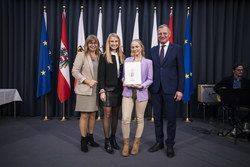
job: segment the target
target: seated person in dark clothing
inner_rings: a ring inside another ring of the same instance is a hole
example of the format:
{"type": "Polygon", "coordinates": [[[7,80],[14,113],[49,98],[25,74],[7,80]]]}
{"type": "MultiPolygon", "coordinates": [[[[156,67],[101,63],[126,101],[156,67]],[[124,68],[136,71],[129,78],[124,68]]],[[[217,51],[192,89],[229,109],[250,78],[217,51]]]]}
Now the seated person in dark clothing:
{"type": "MultiPolygon", "coordinates": [[[[220,82],[215,85],[214,90],[217,94],[221,95],[223,89],[242,89],[250,89],[250,80],[246,78],[243,77],[243,72],[244,68],[242,64],[234,64],[232,67],[232,69],[233,75],[225,78],[220,81],[220,82]]],[[[244,118],[249,118],[246,120],[249,121],[250,114],[250,111],[248,111],[249,113],[244,112],[240,113],[239,112],[239,116],[242,121],[246,121],[244,118]],[[248,116],[245,115],[247,114],[248,116]]]]}
{"type": "Polygon", "coordinates": [[[214,91],[218,94],[220,95],[221,93],[221,89],[224,88],[246,88],[250,89],[250,83],[249,79],[244,78],[243,76],[243,72],[244,68],[243,65],[239,64],[234,64],[232,67],[232,69],[233,75],[225,78],[215,85],[217,86],[214,87],[214,91]]]}

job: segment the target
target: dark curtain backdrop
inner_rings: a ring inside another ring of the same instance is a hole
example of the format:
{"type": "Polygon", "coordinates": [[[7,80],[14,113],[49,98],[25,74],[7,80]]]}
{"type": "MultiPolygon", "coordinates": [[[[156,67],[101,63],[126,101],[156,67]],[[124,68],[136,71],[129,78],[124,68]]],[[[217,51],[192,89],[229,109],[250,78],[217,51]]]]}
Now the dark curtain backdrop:
{"type": "MultiPolygon", "coordinates": [[[[250,52],[249,48],[250,28],[250,2],[246,0],[155,0],[92,0],[16,0],[0,1],[0,70],[0,88],[17,88],[24,102],[17,102],[17,114],[21,116],[44,116],[44,96],[36,100],[36,93],[38,73],[39,53],[43,6],[47,5],[48,25],[48,30],[50,45],[52,52],[53,70],[52,79],[52,90],[48,95],[48,116],[61,116],[62,106],[57,97],[57,86],[59,55],[61,35],[62,5],[66,5],[66,22],[67,30],[68,48],[70,59],[70,71],[76,54],[78,21],[80,13],[80,6],[84,5],[84,22],[85,36],[97,33],[97,28],[99,9],[101,5],[103,16],[103,31],[104,47],[108,34],[116,31],[118,16],[118,7],[122,6],[122,22],[124,46],[124,52],[126,56],[130,56],[130,43],[132,39],[136,8],[139,7],[139,35],[145,46],[146,56],[150,50],[153,22],[153,16],[154,6],[157,7],[157,24],[168,24],[169,20],[170,6],[174,6],[174,42],[183,46],[185,33],[187,6],[191,6],[191,18],[193,62],[193,71],[195,92],[190,103],[190,113],[192,117],[200,116],[200,112],[196,111],[197,101],[197,85],[207,83],[212,84],[217,82],[223,77],[231,74],[231,66],[233,62],[241,62],[248,68],[250,64],[250,52]]],[[[75,95],[73,89],[74,78],[71,76],[72,95],[65,103],[67,117],[76,115],[74,111],[75,101],[75,95]]],[[[1,115],[8,115],[12,114],[12,105],[1,106],[1,115]]],[[[180,117],[185,116],[185,104],[179,104],[177,116],[180,117]]],[[[147,110],[146,115],[151,115],[150,110],[147,110]]]]}

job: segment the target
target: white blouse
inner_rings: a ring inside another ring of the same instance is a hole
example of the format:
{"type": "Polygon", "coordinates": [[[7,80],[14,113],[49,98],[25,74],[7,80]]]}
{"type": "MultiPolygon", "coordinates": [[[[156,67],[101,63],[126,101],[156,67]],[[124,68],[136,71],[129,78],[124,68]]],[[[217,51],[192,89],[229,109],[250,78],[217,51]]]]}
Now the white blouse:
{"type": "Polygon", "coordinates": [[[117,53],[111,52],[111,55],[115,55],[117,67],[117,78],[119,78],[120,74],[119,76],[120,72],[120,68],[119,61],[119,57],[117,53]]]}

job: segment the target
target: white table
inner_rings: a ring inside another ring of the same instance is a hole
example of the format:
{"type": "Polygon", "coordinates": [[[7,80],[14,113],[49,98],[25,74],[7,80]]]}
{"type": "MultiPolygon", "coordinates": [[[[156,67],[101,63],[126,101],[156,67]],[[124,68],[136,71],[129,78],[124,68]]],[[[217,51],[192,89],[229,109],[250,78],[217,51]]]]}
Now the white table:
{"type": "Polygon", "coordinates": [[[14,118],[16,118],[16,104],[15,102],[18,101],[22,101],[22,99],[19,94],[17,90],[18,89],[0,89],[0,105],[6,104],[7,103],[14,102],[14,113],[14,118]]]}

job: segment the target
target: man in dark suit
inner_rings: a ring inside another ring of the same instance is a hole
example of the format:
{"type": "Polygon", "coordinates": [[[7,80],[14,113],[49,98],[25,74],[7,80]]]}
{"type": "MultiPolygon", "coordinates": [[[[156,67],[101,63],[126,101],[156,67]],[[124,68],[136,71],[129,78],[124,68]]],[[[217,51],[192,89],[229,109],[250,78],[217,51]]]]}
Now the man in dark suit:
{"type": "Polygon", "coordinates": [[[156,143],[147,151],[152,152],[158,151],[160,149],[164,148],[163,118],[163,114],[165,113],[167,117],[168,121],[167,126],[167,138],[165,142],[167,147],[166,155],[171,158],[175,155],[173,147],[175,143],[176,123],[176,103],[181,100],[183,95],[184,89],[185,79],[184,60],[182,51],[182,47],[179,45],[169,43],[169,38],[171,34],[169,27],[164,24],[158,27],[158,39],[160,44],[150,49],[149,59],[153,60],[153,84],[150,89],[152,97],[152,101],[154,110],[154,121],[155,127],[156,143]]]}

